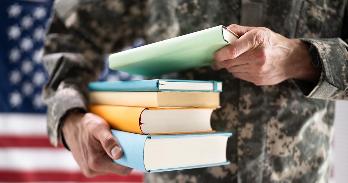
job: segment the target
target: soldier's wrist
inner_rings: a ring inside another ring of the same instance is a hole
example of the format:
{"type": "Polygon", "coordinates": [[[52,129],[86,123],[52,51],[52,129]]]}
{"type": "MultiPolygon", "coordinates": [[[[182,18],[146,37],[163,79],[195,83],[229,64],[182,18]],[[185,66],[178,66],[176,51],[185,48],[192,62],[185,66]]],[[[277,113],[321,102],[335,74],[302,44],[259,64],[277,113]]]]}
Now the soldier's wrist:
{"type": "Polygon", "coordinates": [[[292,56],[290,57],[292,65],[292,67],[291,71],[289,75],[289,79],[294,79],[307,81],[312,82],[316,82],[320,76],[321,68],[316,66],[314,63],[313,56],[310,51],[310,45],[309,45],[302,41],[297,39],[292,39],[293,47],[294,45],[292,56]]]}
{"type": "Polygon", "coordinates": [[[71,123],[75,123],[81,119],[86,112],[84,109],[78,108],[74,108],[69,110],[68,110],[65,115],[61,118],[59,130],[60,135],[60,139],[62,143],[66,149],[70,150],[69,146],[66,140],[66,135],[68,135],[68,132],[72,126],[71,127],[71,123]]]}

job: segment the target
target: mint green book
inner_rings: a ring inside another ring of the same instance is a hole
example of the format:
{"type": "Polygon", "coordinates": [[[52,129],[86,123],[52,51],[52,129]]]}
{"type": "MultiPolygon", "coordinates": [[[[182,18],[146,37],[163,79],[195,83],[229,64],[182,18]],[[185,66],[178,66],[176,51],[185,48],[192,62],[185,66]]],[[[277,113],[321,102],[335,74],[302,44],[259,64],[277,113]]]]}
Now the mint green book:
{"type": "Polygon", "coordinates": [[[237,36],[222,25],[214,27],[181,36],[146,45],[144,46],[124,51],[112,54],[109,57],[109,66],[111,69],[124,71],[133,74],[138,74],[148,76],[156,76],[167,73],[210,65],[213,60],[213,56],[216,51],[237,39],[237,36]]]}

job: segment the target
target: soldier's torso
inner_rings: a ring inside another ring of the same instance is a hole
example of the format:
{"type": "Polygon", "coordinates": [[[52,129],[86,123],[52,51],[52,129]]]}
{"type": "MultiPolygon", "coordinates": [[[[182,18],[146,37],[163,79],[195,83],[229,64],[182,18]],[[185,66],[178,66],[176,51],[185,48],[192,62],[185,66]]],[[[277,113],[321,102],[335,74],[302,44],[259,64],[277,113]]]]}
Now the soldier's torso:
{"type": "MultiPolygon", "coordinates": [[[[315,182],[326,181],[328,170],[327,160],[334,112],[334,104],[330,102],[305,98],[292,81],[287,81],[275,86],[267,87],[257,87],[250,83],[235,78],[225,71],[214,71],[208,67],[179,73],[178,77],[185,79],[218,80],[223,81],[224,87],[221,96],[221,108],[214,112],[212,119],[212,127],[219,131],[232,131],[234,135],[229,144],[227,155],[231,162],[229,166],[189,170],[146,175],[146,180],[150,182],[266,182],[315,182]]],[[[64,18],[65,24],[75,29],[99,48],[106,52],[118,51],[121,45],[128,44],[133,37],[140,36],[145,36],[149,42],[157,41],[221,24],[226,25],[233,23],[254,26],[264,26],[287,37],[339,37],[341,33],[344,10],[346,5],[346,0],[223,0],[216,1],[210,0],[148,0],[148,2],[140,0],[90,0],[79,1],[78,8],[64,18]]]]}
{"type": "MultiPolygon", "coordinates": [[[[328,175],[328,151],[330,147],[331,129],[333,121],[334,106],[332,102],[311,99],[307,99],[292,81],[287,81],[275,86],[265,87],[258,87],[250,83],[235,78],[230,74],[224,71],[214,71],[210,68],[202,68],[179,73],[179,77],[185,79],[222,80],[224,85],[221,97],[221,108],[215,112],[212,118],[212,126],[219,131],[233,131],[234,137],[229,143],[228,156],[232,163],[228,166],[149,175],[146,179],[150,182],[168,182],[172,181],[185,182],[313,182],[327,181],[328,175]]],[[[149,8],[151,13],[148,34],[152,41],[156,41],[199,30],[221,24],[228,25],[233,23],[252,26],[265,26],[289,38],[311,38],[340,37],[341,33],[343,16],[346,1],[296,0],[289,1],[269,0],[227,0],[221,1],[187,0],[161,1],[151,0],[149,8]]]]}

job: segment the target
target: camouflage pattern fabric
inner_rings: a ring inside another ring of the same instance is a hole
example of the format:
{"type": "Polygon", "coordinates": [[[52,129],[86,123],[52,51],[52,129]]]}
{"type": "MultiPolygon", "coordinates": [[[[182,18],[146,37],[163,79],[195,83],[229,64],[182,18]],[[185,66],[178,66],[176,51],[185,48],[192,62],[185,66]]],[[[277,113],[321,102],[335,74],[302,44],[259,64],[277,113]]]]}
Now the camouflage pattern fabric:
{"type": "MultiPolygon", "coordinates": [[[[302,182],[306,183],[317,182],[327,182],[330,170],[328,161],[334,116],[334,104],[331,100],[340,99],[348,99],[348,65],[347,44],[343,41],[348,37],[346,0],[290,0],[286,1],[272,0],[223,0],[217,1],[195,0],[172,0],[168,1],[154,0],[143,1],[117,0],[102,1],[98,0],[79,0],[70,12],[59,14],[55,20],[47,40],[45,61],[50,75],[50,81],[46,86],[44,96],[48,105],[48,126],[51,142],[56,145],[58,141],[60,120],[69,109],[76,108],[86,109],[86,83],[95,79],[103,66],[103,56],[108,53],[117,51],[131,42],[132,38],[143,36],[149,42],[157,41],[221,24],[226,25],[233,23],[254,26],[264,26],[289,38],[300,38],[315,48],[317,52],[316,58],[322,63],[322,75],[317,83],[290,80],[274,86],[260,87],[235,78],[225,71],[214,71],[210,68],[201,68],[178,73],[176,78],[185,79],[220,80],[224,82],[224,91],[221,95],[221,108],[214,112],[212,119],[213,129],[220,131],[231,131],[235,135],[229,140],[227,155],[232,164],[225,166],[150,174],[146,175],[146,182],[237,182],[241,183],[278,182],[302,182]]],[[[64,11],[57,8],[57,12],[64,11]]]]}

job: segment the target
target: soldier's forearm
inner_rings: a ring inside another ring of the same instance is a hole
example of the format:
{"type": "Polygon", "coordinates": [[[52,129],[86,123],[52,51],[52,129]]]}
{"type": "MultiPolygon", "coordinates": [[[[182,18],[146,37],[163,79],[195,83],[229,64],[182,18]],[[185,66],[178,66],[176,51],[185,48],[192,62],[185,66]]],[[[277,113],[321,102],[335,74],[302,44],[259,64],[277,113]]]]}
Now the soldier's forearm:
{"type": "Polygon", "coordinates": [[[348,59],[347,44],[339,38],[333,38],[329,39],[301,39],[311,45],[317,50],[317,58],[320,63],[321,67],[322,67],[319,80],[316,85],[308,89],[308,86],[302,87],[300,88],[307,88],[305,94],[312,98],[327,99],[331,100],[340,99],[348,100],[348,59]]]}

